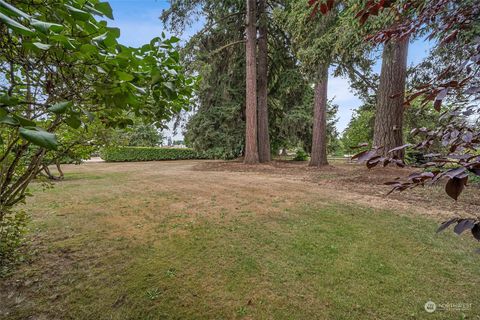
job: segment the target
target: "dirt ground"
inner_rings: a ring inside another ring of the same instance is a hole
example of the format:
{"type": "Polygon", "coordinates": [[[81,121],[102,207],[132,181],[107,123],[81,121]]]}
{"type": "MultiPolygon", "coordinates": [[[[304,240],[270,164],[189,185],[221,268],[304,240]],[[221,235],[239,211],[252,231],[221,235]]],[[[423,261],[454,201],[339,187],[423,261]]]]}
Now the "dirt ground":
{"type": "Polygon", "coordinates": [[[211,194],[216,194],[218,205],[227,206],[235,200],[249,196],[237,193],[253,192],[255,196],[275,197],[287,202],[296,202],[300,199],[307,201],[326,199],[330,201],[343,202],[379,209],[393,210],[401,214],[417,214],[431,217],[439,221],[453,216],[464,217],[477,217],[480,207],[480,190],[478,185],[469,185],[457,201],[451,200],[444,191],[444,181],[439,183],[401,192],[395,192],[387,196],[391,188],[383,183],[399,178],[404,180],[411,173],[421,169],[392,167],[368,169],[364,166],[343,161],[336,161],[323,168],[310,168],[306,162],[282,161],[274,161],[268,164],[246,165],[239,161],[165,161],[167,162],[131,163],[89,163],[79,166],[65,166],[65,172],[89,174],[94,169],[95,171],[115,174],[123,172],[134,173],[138,180],[145,182],[146,191],[159,189],[166,191],[176,190],[178,194],[190,194],[201,202],[211,194]],[[157,178],[165,183],[160,187],[157,182],[157,178]]]}
{"type": "Polygon", "coordinates": [[[311,168],[304,162],[282,161],[275,161],[271,163],[252,166],[247,166],[240,162],[230,162],[219,161],[215,162],[205,162],[194,165],[192,169],[198,174],[206,171],[247,173],[252,179],[251,183],[269,177],[281,177],[285,183],[284,188],[298,191],[302,190],[316,194],[320,197],[324,197],[341,202],[355,203],[373,208],[394,210],[401,214],[418,214],[435,218],[441,220],[451,216],[466,217],[477,217],[480,206],[480,190],[478,185],[472,185],[468,186],[457,202],[448,197],[444,191],[444,182],[440,181],[439,183],[401,192],[395,192],[387,196],[391,188],[384,183],[399,178],[405,180],[408,175],[422,169],[393,167],[368,169],[362,165],[345,162],[336,162],[323,168],[311,168]]]}

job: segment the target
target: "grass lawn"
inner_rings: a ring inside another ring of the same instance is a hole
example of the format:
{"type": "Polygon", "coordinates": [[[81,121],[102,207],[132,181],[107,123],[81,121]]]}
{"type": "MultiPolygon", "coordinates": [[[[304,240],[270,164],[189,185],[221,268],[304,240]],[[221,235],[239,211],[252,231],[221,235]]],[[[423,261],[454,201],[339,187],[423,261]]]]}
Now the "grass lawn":
{"type": "Polygon", "coordinates": [[[27,207],[34,215],[30,245],[36,253],[12,275],[0,281],[0,319],[396,319],[480,319],[480,256],[472,253],[479,245],[469,236],[458,237],[449,232],[435,235],[438,220],[368,207],[328,196],[319,186],[287,177],[247,173],[194,171],[194,161],[135,164],[92,164],[66,168],[66,180],[45,191],[37,185],[27,207]],[[442,304],[468,303],[464,311],[450,310],[427,313],[423,306],[429,300],[442,304]]]}

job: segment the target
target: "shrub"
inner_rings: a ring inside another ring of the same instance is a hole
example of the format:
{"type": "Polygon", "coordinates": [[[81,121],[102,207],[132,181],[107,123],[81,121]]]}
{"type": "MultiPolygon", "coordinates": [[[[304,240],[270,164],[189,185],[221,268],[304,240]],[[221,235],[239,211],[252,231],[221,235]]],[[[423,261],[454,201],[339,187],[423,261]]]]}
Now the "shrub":
{"type": "Polygon", "coordinates": [[[405,162],[409,165],[415,166],[419,166],[427,163],[429,161],[425,157],[424,153],[419,151],[413,150],[407,150],[405,153],[405,162]]]}
{"type": "Polygon", "coordinates": [[[241,150],[229,150],[228,148],[218,147],[215,147],[208,149],[200,153],[201,157],[201,158],[210,159],[214,159],[231,160],[239,157],[241,153],[241,150]]]}
{"type": "Polygon", "coordinates": [[[303,149],[298,149],[296,153],[296,156],[292,159],[295,161],[307,161],[309,156],[308,155],[303,149]]]}
{"type": "Polygon", "coordinates": [[[118,162],[141,161],[177,160],[198,159],[204,158],[201,155],[192,149],[184,148],[172,148],[150,147],[109,147],[102,150],[101,155],[102,159],[108,162],[118,162]]]}
{"type": "Polygon", "coordinates": [[[24,243],[29,219],[27,215],[24,211],[14,211],[16,212],[3,213],[0,220],[0,278],[6,274],[9,270],[9,267],[19,261],[21,257],[20,253],[17,249],[24,243]]]}

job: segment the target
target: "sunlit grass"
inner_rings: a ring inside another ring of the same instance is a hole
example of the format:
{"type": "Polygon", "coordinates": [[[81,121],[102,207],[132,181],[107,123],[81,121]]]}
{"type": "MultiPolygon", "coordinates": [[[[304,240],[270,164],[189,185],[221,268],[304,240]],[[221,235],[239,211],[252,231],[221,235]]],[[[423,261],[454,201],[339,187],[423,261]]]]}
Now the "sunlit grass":
{"type": "Polygon", "coordinates": [[[278,198],[260,205],[267,207],[274,205],[277,213],[266,215],[249,209],[234,211],[224,206],[214,194],[204,200],[211,209],[210,215],[197,215],[193,220],[190,213],[199,207],[198,200],[191,200],[192,195],[178,194],[176,190],[147,193],[138,188],[138,181],[126,173],[121,176],[95,173],[62,184],[37,196],[29,208],[37,213],[32,227],[38,252],[29,265],[22,266],[13,277],[21,286],[16,290],[7,279],[0,289],[14,292],[14,297],[23,297],[24,301],[17,305],[14,298],[0,304],[10,314],[2,316],[7,319],[25,319],[32,316],[48,318],[79,319],[374,319],[476,319],[480,314],[480,256],[473,253],[476,243],[469,237],[457,237],[450,233],[434,234],[437,222],[419,217],[400,216],[394,213],[332,202],[297,203],[287,207],[278,198]],[[431,315],[425,312],[424,304],[429,300],[439,303],[472,303],[469,311],[439,311],[431,315]],[[178,202],[188,202],[188,207],[172,210],[178,202]]]}

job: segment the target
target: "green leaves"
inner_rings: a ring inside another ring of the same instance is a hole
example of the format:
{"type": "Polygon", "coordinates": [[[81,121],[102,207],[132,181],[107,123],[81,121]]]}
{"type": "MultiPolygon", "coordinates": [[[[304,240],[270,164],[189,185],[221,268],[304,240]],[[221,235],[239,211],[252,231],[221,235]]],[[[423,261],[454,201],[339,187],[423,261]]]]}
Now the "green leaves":
{"type": "Polygon", "coordinates": [[[113,20],[114,19],[111,6],[110,5],[108,2],[100,2],[96,4],[95,5],[95,9],[99,11],[107,17],[113,20]]]}
{"type": "Polygon", "coordinates": [[[80,49],[81,52],[90,55],[90,54],[92,55],[98,53],[98,48],[96,46],[89,44],[85,44],[81,46],[80,49]]]}
{"type": "Polygon", "coordinates": [[[69,101],[63,101],[65,102],[60,102],[53,105],[48,108],[48,110],[54,113],[59,115],[64,114],[68,111],[68,115],[65,118],[65,123],[72,128],[77,129],[81,126],[81,123],[80,114],[76,112],[72,112],[71,108],[73,105],[73,103],[69,101]]]}
{"type": "Polygon", "coordinates": [[[81,124],[81,122],[80,118],[78,114],[70,114],[65,120],[66,124],[74,129],[76,129],[80,128],[81,124]]]}
{"type": "Polygon", "coordinates": [[[53,41],[59,44],[66,50],[75,50],[76,48],[77,47],[73,44],[71,39],[66,36],[60,34],[58,35],[53,35],[49,36],[50,41],[53,41]]]}
{"type": "Polygon", "coordinates": [[[1,12],[0,13],[0,21],[6,24],[7,26],[23,35],[30,35],[28,36],[34,35],[34,31],[28,28],[16,21],[12,19],[6,15],[1,12]]]}
{"type": "Polygon", "coordinates": [[[2,105],[7,106],[11,106],[16,105],[19,103],[19,99],[15,97],[12,97],[8,95],[1,95],[0,98],[0,106],[2,105]]]}
{"type": "Polygon", "coordinates": [[[70,108],[73,104],[74,103],[67,101],[63,101],[65,102],[60,102],[53,105],[48,108],[48,110],[56,114],[62,114],[66,112],[68,108],[70,108]]]}
{"type": "MultiPolygon", "coordinates": [[[[31,177],[38,174],[37,168],[58,159],[79,160],[90,156],[95,148],[106,141],[105,132],[115,128],[129,128],[135,124],[134,119],[149,124],[162,122],[187,105],[191,95],[191,82],[187,81],[178,60],[179,54],[171,45],[180,40],[175,38],[169,40],[159,39],[152,45],[148,44],[140,48],[132,48],[118,43],[120,29],[109,27],[107,21],[97,18],[102,17],[113,19],[112,10],[108,3],[97,0],[62,0],[48,1],[34,0],[20,1],[0,0],[0,75],[0,139],[2,166],[7,168],[4,188],[9,191],[2,193],[11,195],[0,199],[3,204],[16,203],[21,200],[31,177]],[[169,81],[176,92],[167,94],[163,83],[169,81]],[[152,78],[156,74],[160,75],[159,84],[152,88],[152,78]]],[[[157,129],[149,127],[150,131],[140,132],[138,141],[146,141],[144,133],[157,135],[154,145],[159,142],[157,129]]]]}
{"type": "Polygon", "coordinates": [[[30,126],[35,127],[36,125],[37,124],[33,121],[22,116],[17,114],[12,114],[13,118],[17,120],[20,126],[28,127],[30,126]]]}
{"type": "MultiPolygon", "coordinates": [[[[5,48],[0,55],[0,61],[6,61],[5,52],[9,54],[13,64],[13,79],[6,75],[0,94],[0,125],[5,132],[4,137],[22,138],[38,146],[54,150],[58,144],[54,132],[73,131],[81,128],[85,119],[98,119],[100,124],[126,127],[132,125],[131,115],[135,115],[147,122],[159,122],[170,117],[176,112],[188,106],[194,82],[184,76],[179,61],[179,55],[172,44],[179,42],[178,38],[159,38],[140,48],[132,48],[117,43],[121,30],[107,26],[107,22],[99,20],[96,15],[113,19],[112,9],[108,3],[97,0],[69,0],[47,1],[37,6],[21,1],[11,5],[4,0],[0,0],[0,24],[8,26],[8,33],[0,34],[0,42],[5,48]],[[25,85],[29,80],[32,88],[39,88],[38,92],[26,94],[25,85]],[[46,107],[44,102],[46,97],[55,103],[46,107]],[[28,69],[22,61],[35,61],[28,69]],[[4,88],[14,88],[7,95],[4,88]],[[13,80],[17,85],[11,86],[13,80]]],[[[10,75],[10,64],[0,64],[0,74],[10,75]]],[[[59,135],[63,143],[65,136],[59,135]]]]}
{"type": "Polygon", "coordinates": [[[61,32],[65,28],[59,24],[46,22],[35,19],[31,17],[31,16],[2,0],[0,0],[0,21],[4,22],[8,26],[21,34],[31,36],[35,35],[35,31],[25,26],[19,22],[14,19],[13,17],[22,18],[26,21],[36,30],[46,34],[50,31],[57,33],[61,32]]]}
{"type": "Polygon", "coordinates": [[[109,162],[118,162],[143,161],[177,160],[198,159],[202,157],[197,152],[192,149],[186,148],[172,148],[150,147],[111,147],[103,149],[101,155],[103,159],[109,162]]]}
{"type": "Polygon", "coordinates": [[[2,109],[0,109],[1,110],[0,115],[0,123],[8,125],[17,127],[18,126],[36,126],[36,123],[33,121],[25,118],[16,114],[9,114],[6,110],[2,109]]]}
{"type": "Polygon", "coordinates": [[[90,17],[91,15],[87,12],[74,7],[70,5],[65,4],[65,6],[72,16],[76,19],[83,21],[87,21],[90,17]]]}
{"type": "Polygon", "coordinates": [[[10,115],[4,115],[0,117],[0,124],[4,124],[12,126],[18,126],[19,124],[19,123],[15,118],[10,115]]]}
{"type": "Polygon", "coordinates": [[[145,95],[146,93],[147,95],[147,90],[144,88],[133,85],[135,84],[130,83],[130,86],[141,94],[145,95]]]}
{"type": "Polygon", "coordinates": [[[97,42],[101,42],[107,39],[108,33],[106,32],[98,36],[93,38],[92,41],[97,42]]]}
{"type": "Polygon", "coordinates": [[[134,76],[128,73],[121,71],[117,71],[117,75],[120,80],[130,82],[128,81],[132,81],[134,78],[134,76]]]}
{"type": "Polygon", "coordinates": [[[37,42],[34,42],[33,45],[38,48],[42,50],[46,50],[50,49],[52,45],[48,44],[41,43],[37,42]]]}
{"type": "Polygon", "coordinates": [[[30,22],[30,23],[35,29],[46,34],[50,31],[52,31],[56,33],[62,32],[64,28],[63,26],[59,24],[46,22],[33,19],[30,22]]]}
{"type": "Polygon", "coordinates": [[[163,41],[163,44],[167,46],[169,46],[176,43],[180,42],[180,39],[178,37],[172,36],[172,37],[163,41]]]}
{"type": "Polygon", "coordinates": [[[3,0],[0,0],[0,7],[2,7],[6,9],[6,11],[13,15],[27,19],[30,19],[30,16],[22,11],[17,9],[17,8],[7,3],[3,0]]]}
{"type": "Polygon", "coordinates": [[[170,82],[165,82],[163,83],[164,87],[165,87],[171,91],[173,91],[171,92],[175,91],[175,89],[174,85],[170,82]]]}
{"type": "Polygon", "coordinates": [[[51,133],[36,127],[25,128],[21,127],[19,131],[21,137],[30,142],[38,146],[43,147],[50,150],[57,150],[58,142],[55,135],[51,133]]]}

